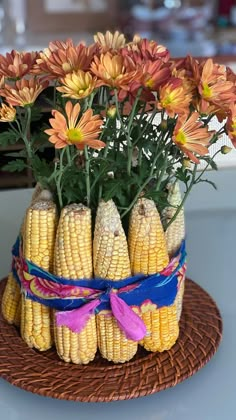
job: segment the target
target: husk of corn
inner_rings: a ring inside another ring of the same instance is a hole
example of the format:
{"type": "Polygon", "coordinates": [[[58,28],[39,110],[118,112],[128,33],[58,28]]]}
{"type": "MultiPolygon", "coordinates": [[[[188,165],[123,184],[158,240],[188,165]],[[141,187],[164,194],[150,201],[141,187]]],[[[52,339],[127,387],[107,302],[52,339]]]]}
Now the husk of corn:
{"type": "MultiPolygon", "coordinates": [[[[185,229],[184,208],[182,208],[176,218],[165,231],[165,235],[169,257],[172,258],[178,250],[182,242],[185,237],[185,229]]],[[[167,225],[174,215],[182,200],[181,194],[178,181],[174,183],[169,185],[168,188],[168,200],[169,206],[166,207],[163,212],[163,224],[167,225]]],[[[176,297],[177,313],[178,320],[180,319],[182,311],[183,296],[184,294],[185,279],[183,277],[180,284],[178,285],[179,289],[176,297]]]]}
{"type": "MultiPolygon", "coordinates": [[[[70,279],[86,278],[89,279],[93,277],[92,256],[92,239],[91,212],[88,208],[80,204],[72,204],[63,208],[60,218],[57,231],[55,248],[54,263],[54,273],[59,276],[70,279]]],[[[96,354],[97,348],[97,341],[95,315],[92,315],[81,332],[77,333],[73,332],[66,326],[56,326],[55,312],[54,317],[54,334],[57,353],[62,360],[76,364],[86,364],[93,360],[96,354]]]]}
{"type": "MultiPolygon", "coordinates": [[[[160,217],[155,204],[152,200],[142,198],[138,200],[131,213],[128,238],[131,264],[132,273],[133,275],[141,273],[149,275],[157,273],[163,270],[168,264],[169,260],[165,236],[160,217]]],[[[141,306],[141,316],[147,328],[147,334],[140,343],[148,351],[157,351],[161,352],[170,349],[175,343],[179,334],[179,329],[177,317],[177,308],[175,302],[172,306],[156,309],[144,310],[141,306]]]]}
{"type": "MultiPolygon", "coordinates": [[[[35,201],[27,210],[24,223],[23,242],[23,256],[47,271],[52,271],[52,267],[57,219],[56,205],[50,201],[35,201]]],[[[21,306],[21,335],[23,339],[29,347],[33,347],[41,351],[49,350],[53,343],[53,338],[51,328],[51,312],[50,308],[28,298],[22,293],[21,306]]]]}
{"type": "MultiPolygon", "coordinates": [[[[108,202],[101,201],[97,210],[93,247],[94,259],[94,271],[95,277],[100,277],[114,281],[114,287],[117,280],[123,279],[131,275],[130,264],[126,237],[121,222],[120,216],[116,207],[113,201],[109,200],[108,202]]],[[[127,339],[124,333],[119,327],[116,320],[109,311],[101,311],[96,317],[98,341],[98,345],[101,355],[108,360],[117,363],[123,363],[131,359],[137,353],[137,342],[127,339]]]]}

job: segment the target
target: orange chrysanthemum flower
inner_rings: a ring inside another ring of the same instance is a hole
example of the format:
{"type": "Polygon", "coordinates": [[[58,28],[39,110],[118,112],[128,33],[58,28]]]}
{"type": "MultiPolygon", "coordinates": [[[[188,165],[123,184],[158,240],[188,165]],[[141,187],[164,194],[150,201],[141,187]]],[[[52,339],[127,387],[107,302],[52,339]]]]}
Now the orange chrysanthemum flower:
{"type": "Polygon", "coordinates": [[[91,70],[98,78],[98,86],[106,85],[113,88],[117,88],[125,90],[129,90],[129,85],[137,76],[138,72],[135,68],[135,64],[130,60],[127,61],[126,58],[119,54],[113,55],[109,52],[105,54],[101,54],[99,58],[95,55],[94,61],[91,65],[91,70]]]}
{"type": "Polygon", "coordinates": [[[78,149],[83,150],[86,145],[95,149],[100,149],[104,147],[105,143],[97,139],[101,131],[102,119],[97,115],[93,115],[92,109],[87,109],[79,120],[79,116],[81,108],[78,102],[74,107],[71,102],[67,102],[65,107],[66,117],[63,114],[56,110],[51,111],[54,118],[49,120],[52,127],[53,128],[45,130],[45,133],[49,135],[49,141],[54,144],[56,149],[64,148],[65,146],[74,144],[78,149]]]}
{"type": "Polygon", "coordinates": [[[139,67],[142,72],[141,83],[141,85],[153,91],[157,91],[157,90],[162,84],[166,83],[170,76],[171,75],[170,70],[168,67],[164,66],[161,60],[157,60],[156,62],[148,61],[139,67]]]}
{"type": "Polygon", "coordinates": [[[152,40],[151,41],[147,39],[140,39],[138,42],[134,40],[134,41],[130,43],[127,47],[128,51],[130,51],[130,50],[135,52],[144,60],[156,61],[161,59],[163,62],[167,62],[170,58],[170,54],[166,47],[163,46],[152,40]]]}
{"type": "Polygon", "coordinates": [[[0,76],[0,89],[4,87],[5,81],[5,77],[4,76],[0,76]]]}
{"type": "Polygon", "coordinates": [[[173,117],[177,114],[184,114],[188,113],[190,103],[193,96],[185,90],[181,79],[173,79],[165,85],[161,86],[159,94],[159,101],[157,104],[157,109],[164,109],[169,116],[173,117]]]}
{"type": "Polygon", "coordinates": [[[6,100],[10,105],[15,106],[19,106],[23,107],[28,106],[33,104],[39,95],[48,85],[48,81],[43,81],[34,77],[28,79],[23,79],[16,81],[14,85],[5,84],[4,88],[0,90],[0,95],[6,98],[6,100]]]}
{"type": "Polygon", "coordinates": [[[35,64],[39,54],[38,52],[19,52],[15,50],[12,50],[11,53],[7,53],[6,55],[0,55],[0,74],[8,78],[17,79],[21,78],[30,72],[35,64]]]}
{"type": "Polygon", "coordinates": [[[16,81],[14,85],[5,84],[4,88],[0,90],[0,95],[6,98],[6,100],[10,105],[15,106],[22,106],[22,107],[30,105],[34,103],[41,92],[48,87],[48,81],[43,81],[34,77],[28,79],[23,79],[16,81]]]}
{"type": "Polygon", "coordinates": [[[11,122],[15,120],[16,114],[16,109],[11,106],[11,105],[9,106],[3,103],[2,102],[0,109],[0,121],[3,122],[11,122]]]}
{"type": "Polygon", "coordinates": [[[179,117],[176,124],[173,134],[172,139],[174,142],[183,152],[189,159],[196,163],[199,163],[199,159],[193,154],[196,153],[200,155],[204,155],[208,154],[208,148],[210,140],[215,132],[213,131],[208,131],[208,127],[204,127],[203,123],[199,119],[200,115],[195,111],[188,119],[184,115],[179,117]]]}
{"type": "Polygon", "coordinates": [[[180,69],[173,67],[172,70],[172,76],[174,77],[182,80],[182,84],[185,91],[185,92],[190,94],[193,95],[197,94],[197,88],[196,84],[191,77],[188,77],[188,73],[186,69],[180,69]]]}
{"type": "Polygon", "coordinates": [[[227,117],[228,112],[228,108],[226,109],[223,108],[223,103],[221,108],[219,105],[207,101],[202,98],[197,98],[194,102],[195,107],[198,112],[202,115],[204,116],[215,115],[220,123],[227,117]]]}
{"type": "Polygon", "coordinates": [[[72,98],[77,99],[81,99],[89,96],[93,92],[96,87],[96,78],[92,77],[91,73],[82,71],[83,70],[77,70],[79,71],[67,74],[64,78],[60,79],[62,85],[56,89],[63,94],[63,96],[72,98]]]}
{"type": "Polygon", "coordinates": [[[203,65],[201,79],[198,88],[200,94],[203,99],[209,102],[222,105],[224,102],[225,106],[235,100],[236,100],[235,87],[234,83],[227,80],[227,75],[225,66],[221,66],[213,63],[213,59],[208,59],[203,65]]]}
{"type": "Polygon", "coordinates": [[[229,110],[230,110],[226,125],[227,132],[229,137],[231,140],[235,148],[236,146],[236,104],[234,103],[230,105],[229,110]]]}
{"type": "Polygon", "coordinates": [[[106,31],[105,35],[100,32],[99,32],[95,35],[94,36],[94,40],[98,45],[100,50],[104,53],[110,50],[116,51],[125,46],[126,41],[124,35],[117,31],[113,34],[109,31],[106,31]]]}
{"type": "Polygon", "coordinates": [[[40,53],[40,58],[37,59],[37,64],[34,69],[35,74],[43,73],[48,74],[51,79],[60,77],[64,77],[65,75],[74,71],[82,70],[85,71],[89,69],[91,62],[96,51],[97,47],[94,45],[87,47],[82,43],[75,46],[72,41],[73,40],[69,40],[64,43],[58,42],[50,43],[47,49],[40,53]]]}

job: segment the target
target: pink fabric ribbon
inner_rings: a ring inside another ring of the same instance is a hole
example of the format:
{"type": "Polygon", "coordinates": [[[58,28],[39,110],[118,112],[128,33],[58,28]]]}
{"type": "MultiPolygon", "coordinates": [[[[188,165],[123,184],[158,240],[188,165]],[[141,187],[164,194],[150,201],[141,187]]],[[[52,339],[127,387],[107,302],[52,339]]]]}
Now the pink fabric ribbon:
{"type": "Polygon", "coordinates": [[[94,312],[96,308],[100,303],[100,299],[96,299],[88,303],[77,309],[74,309],[70,311],[57,311],[56,314],[56,322],[57,326],[65,326],[72,330],[73,332],[80,333],[81,331],[84,327],[91,316],[94,312]]]}
{"type": "Polygon", "coordinates": [[[144,323],[140,317],[120,298],[115,293],[111,293],[110,297],[110,301],[112,312],[117,321],[118,325],[125,334],[127,338],[132,340],[137,341],[141,340],[146,334],[146,327],[144,323]]]}
{"type": "MultiPolygon", "coordinates": [[[[138,341],[142,339],[146,334],[146,327],[144,323],[140,317],[120,298],[114,293],[110,293],[110,299],[111,309],[113,314],[116,319],[118,324],[121,329],[125,334],[127,338],[134,341],[138,341]]],[[[98,307],[100,303],[99,298],[85,304],[80,308],[69,311],[56,311],[56,322],[57,326],[65,326],[72,330],[73,332],[80,333],[93,313],[95,312],[96,307],[98,307]]]]}

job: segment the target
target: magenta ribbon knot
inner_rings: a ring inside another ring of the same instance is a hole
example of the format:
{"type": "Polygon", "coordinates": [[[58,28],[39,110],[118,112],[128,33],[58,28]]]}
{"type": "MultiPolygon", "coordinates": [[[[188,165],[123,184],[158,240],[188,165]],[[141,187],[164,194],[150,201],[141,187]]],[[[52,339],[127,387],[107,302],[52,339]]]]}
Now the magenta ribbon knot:
{"type": "MultiPolygon", "coordinates": [[[[130,339],[134,341],[138,341],[142,339],[146,334],[146,327],[144,323],[140,317],[119,297],[111,289],[110,293],[109,293],[111,310],[113,315],[117,321],[118,325],[124,333],[127,339],[130,339]]],[[[57,326],[65,326],[74,332],[80,333],[85,326],[90,317],[94,314],[102,299],[102,295],[101,298],[97,298],[85,304],[79,308],[68,311],[56,311],[56,322],[57,326]]]]}

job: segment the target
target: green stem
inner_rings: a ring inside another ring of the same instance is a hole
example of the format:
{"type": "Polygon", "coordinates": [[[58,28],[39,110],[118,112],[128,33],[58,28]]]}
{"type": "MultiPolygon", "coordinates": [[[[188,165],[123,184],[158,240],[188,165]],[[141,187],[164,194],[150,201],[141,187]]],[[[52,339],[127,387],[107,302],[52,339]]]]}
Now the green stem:
{"type": "Polygon", "coordinates": [[[71,166],[72,165],[72,161],[70,151],[70,146],[68,146],[70,145],[66,146],[66,150],[68,165],[71,166]]]}
{"type": "Polygon", "coordinates": [[[55,110],[56,104],[56,93],[57,93],[56,89],[57,85],[57,81],[54,82],[53,91],[53,106],[55,110]]]}
{"type": "Polygon", "coordinates": [[[88,208],[90,205],[90,191],[90,162],[89,158],[88,149],[86,145],[84,149],[85,159],[85,168],[86,186],[87,198],[87,202],[88,208]]]}
{"type": "Polygon", "coordinates": [[[17,123],[18,130],[14,127],[13,123],[10,122],[9,124],[11,128],[14,132],[14,133],[18,135],[19,133],[21,136],[21,131],[18,121],[14,121],[17,123]]]}
{"type": "Polygon", "coordinates": [[[123,218],[132,208],[135,203],[139,197],[141,193],[146,186],[152,179],[153,178],[153,174],[155,167],[157,161],[159,156],[160,156],[160,153],[158,153],[155,157],[152,164],[149,176],[141,186],[137,192],[134,198],[131,203],[121,215],[121,218],[123,218]]]}
{"type": "Polygon", "coordinates": [[[148,125],[152,124],[153,118],[154,120],[156,113],[157,115],[156,109],[154,109],[150,117],[146,121],[146,123],[143,129],[138,137],[135,141],[133,145],[135,146],[138,142],[143,136],[148,126],[148,125]]]}
{"type": "Polygon", "coordinates": [[[163,165],[159,176],[158,179],[155,189],[155,191],[158,191],[164,175],[166,172],[166,170],[168,162],[168,153],[165,158],[164,164],[163,165]]]}
{"type": "Polygon", "coordinates": [[[210,165],[211,160],[212,161],[213,161],[216,155],[222,151],[219,150],[217,151],[216,151],[214,155],[212,157],[210,161],[210,162],[208,162],[207,164],[200,174],[195,181],[196,184],[199,180],[207,170],[210,165]]]}
{"type": "Polygon", "coordinates": [[[197,164],[195,164],[194,167],[192,175],[192,178],[190,183],[179,206],[171,220],[167,223],[166,228],[167,229],[176,219],[186,201],[191,190],[193,186],[196,182],[196,178],[195,180],[197,168],[197,164]]]}
{"type": "MultiPolygon", "coordinates": [[[[99,185],[98,196],[98,203],[99,203],[102,197],[103,190],[103,186],[101,185],[99,185]]],[[[107,142],[105,147],[104,152],[103,158],[106,159],[109,149],[109,142],[107,142]]],[[[91,191],[93,189],[96,183],[104,172],[105,171],[101,172],[98,176],[94,181],[91,187],[91,191]]]]}
{"type": "Polygon", "coordinates": [[[133,105],[132,110],[130,115],[128,124],[127,129],[128,133],[130,133],[130,129],[132,125],[136,110],[137,105],[140,98],[141,92],[142,92],[142,88],[141,87],[138,91],[135,101],[133,105]]]}
{"type": "Polygon", "coordinates": [[[59,203],[60,209],[64,208],[63,207],[62,192],[61,184],[61,180],[63,175],[64,170],[63,163],[63,159],[65,151],[65,148],[63,148],[60,154],[60,158],[59,173],[56,179],[56,184],[57,192],[59,203]]]}
{"type": "Polygon", "coordinates": [[[26,149],[28,157],[29,163],[32,164],[32,151],[30,139],[30,132],[31,114],[31,108],[29,107],[27,107],[27,116],[25,125],[24,130],[25,131],[21,132],[22,136],[26,149]]]}
{"type": "Polygon", "coordinates": [[[95,92],[92,92],[89,98],[87,106],[89,107],[87,108],[91,108],[93,103],[94,95],[95,97],[95,92]]]}

